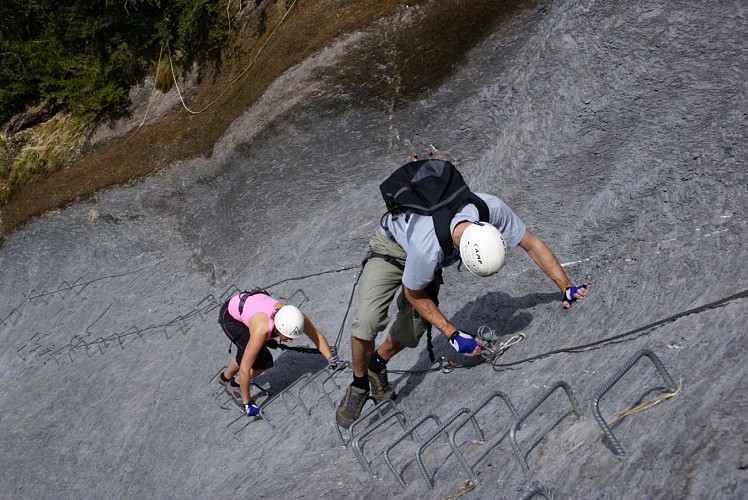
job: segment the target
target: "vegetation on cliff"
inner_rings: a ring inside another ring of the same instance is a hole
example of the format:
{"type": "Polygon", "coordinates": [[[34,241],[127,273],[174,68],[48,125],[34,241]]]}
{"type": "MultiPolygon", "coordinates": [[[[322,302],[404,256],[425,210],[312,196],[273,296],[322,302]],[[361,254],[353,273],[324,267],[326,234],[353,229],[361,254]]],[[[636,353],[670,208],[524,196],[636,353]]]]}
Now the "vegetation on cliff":
{"type": "Polygon", "coordinates": [[[4,203],[14,189],[36,175],[52,172],[69,163],[77,154],[87,127],[98,120],[118,116],[126,112],[128,91],[148,74],[155,74],[157,86],[165,90],[172,82],[172,67],[181,68],[218,55],[228,39],[232,20],[241,4],[223,0],[108,0],[104,2],[92,2],[88,0],[4,0],[0,6],[0,121],[3,125],[2,152],[0,159],[0,203],[4,203]]]}

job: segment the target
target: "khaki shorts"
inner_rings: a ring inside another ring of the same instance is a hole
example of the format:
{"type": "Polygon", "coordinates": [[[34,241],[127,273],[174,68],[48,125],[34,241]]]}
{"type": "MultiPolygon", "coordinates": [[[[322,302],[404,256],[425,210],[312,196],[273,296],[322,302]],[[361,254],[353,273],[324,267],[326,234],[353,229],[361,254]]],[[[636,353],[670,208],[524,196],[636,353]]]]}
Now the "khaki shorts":
{"type": "MultiPolygon", "coordinates": [[[[386,328],[390,320],[388,312],[397,291],[401,289],[402,269],[381,258],[373,257],[368,260],[363,269],[359,295],[360,299],[357,314],[352,325],[352,336],[367,341],[374,341],[378,333],[386,328]]],[[[397,314],[389,332],[397,341],[407,347],[414,348],[429,326],[428,322],[421,318],[401,292],[397,298],[397,314]]],[[[402,247],[377,231],[369,243],[370,251],[393,257],[403,265],[406,255],[402,247]]]]}

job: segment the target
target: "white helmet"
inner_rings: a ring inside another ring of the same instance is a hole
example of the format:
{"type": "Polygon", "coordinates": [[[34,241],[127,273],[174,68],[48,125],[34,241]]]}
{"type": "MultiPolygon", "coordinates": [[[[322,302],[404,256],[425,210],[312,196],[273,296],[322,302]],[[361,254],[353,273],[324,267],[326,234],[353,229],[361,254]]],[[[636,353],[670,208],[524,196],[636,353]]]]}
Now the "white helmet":
{"type": "Polygon", "coordinates": [[[506,243],[500,232],[491,224],[476,222],[470,224],[464,231],[461,237],[459,250],[462,261],[469,271],[480,277],[486,277],[499,271],[504,264],[506,253],[506,243]]]}
{"type": "Polygon", "coordinates": [[[277,312],[274,318],[275,326],[279,333],[291,339],[298,338],[304,331],[304,315],[298,308],[292,305],[283,305],[277,312]]]}

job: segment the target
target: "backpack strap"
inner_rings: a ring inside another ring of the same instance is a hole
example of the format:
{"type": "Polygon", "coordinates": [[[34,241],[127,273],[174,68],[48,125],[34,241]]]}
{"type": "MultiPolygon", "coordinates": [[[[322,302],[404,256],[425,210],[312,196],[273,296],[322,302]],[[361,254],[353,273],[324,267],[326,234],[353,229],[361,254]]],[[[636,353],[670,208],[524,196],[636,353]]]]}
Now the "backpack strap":
{"type": "Polygon", "coordinates": [[[456,250],[454,245],[450,228],[450,223],[453,215],[450,210],[445,208],[437,211],[432,216],[436,236],[443,251],[444,255],[444,261],[452,257],[456,250]]]}
{"type": "MultiPolygon", "coordinates": [[[[446,207],[435,212],[432,216],[436,235],[444,254],[444,259],[446,260],[452,257],[456,251],[453,241],[450,226],[454,214],[446,207]]],[[[467,197],[467,204],[472,204],[476,206],[479,214],[479,221],[484,222],[488,222],[490,218],[490,213],[487,205],[484,200],[471,191],[467,197]]]]}
{"type": "Polygon", "coordinates": [[[489,222],[490,218],[490,214],[489,209],[485,201],[476,194],[471,191],[469,198],[469,202],[476,206],[478,210],[479,214],[479,222],[489,222]]]}
{"type": "Polygon", "coordinates": [[[240,294],[240,300],[238,306],[238,311],[240,315],[242,314],[245,302],[249,297],[253,295],[259,294],[270,295],[266,290],[256,289],[251,291],[245,291],[240,294]]]}
{"type": "Polygon", "coordinates": [[[250,295],[249,293],[245,292],[241,294],[240,295],[240,300],[238,306],[238,311],[240,315],[242,314],[245,302],[250,295]]]}

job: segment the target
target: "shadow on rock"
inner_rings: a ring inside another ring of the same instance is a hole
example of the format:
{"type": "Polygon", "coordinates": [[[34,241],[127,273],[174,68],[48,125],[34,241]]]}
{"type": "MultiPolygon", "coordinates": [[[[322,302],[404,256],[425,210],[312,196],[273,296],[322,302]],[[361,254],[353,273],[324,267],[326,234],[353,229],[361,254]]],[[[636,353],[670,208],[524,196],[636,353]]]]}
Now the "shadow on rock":
{"type": "MultiPolygon", "coordinates": [[[[468,303],[455,313],[451,321],[460,328],[471,333],[476,333],[481,326],[489,326],[498,338],[514,334],[528,327],[534,317],[527,310],[539,305],[559,301],[559,293],[537,293],[529,294],[519,297],[515,297],[503,292],[492,292],[468,303]]],[[[450,347],[444,342],[445,347],[450,347]]]]}
{"type": "Polygon", "coordinates": [[[288,351],[282,351],[277,355],[278,351],[273,351],[274,357],[274,366],[262,374],[256,381],[263,386],[268,385],[273,394],[278,394],[294,383],[305,374],[315,374],[324,368],[326,364],[324,357],[319,354],[311,353],[288,351]]]}

